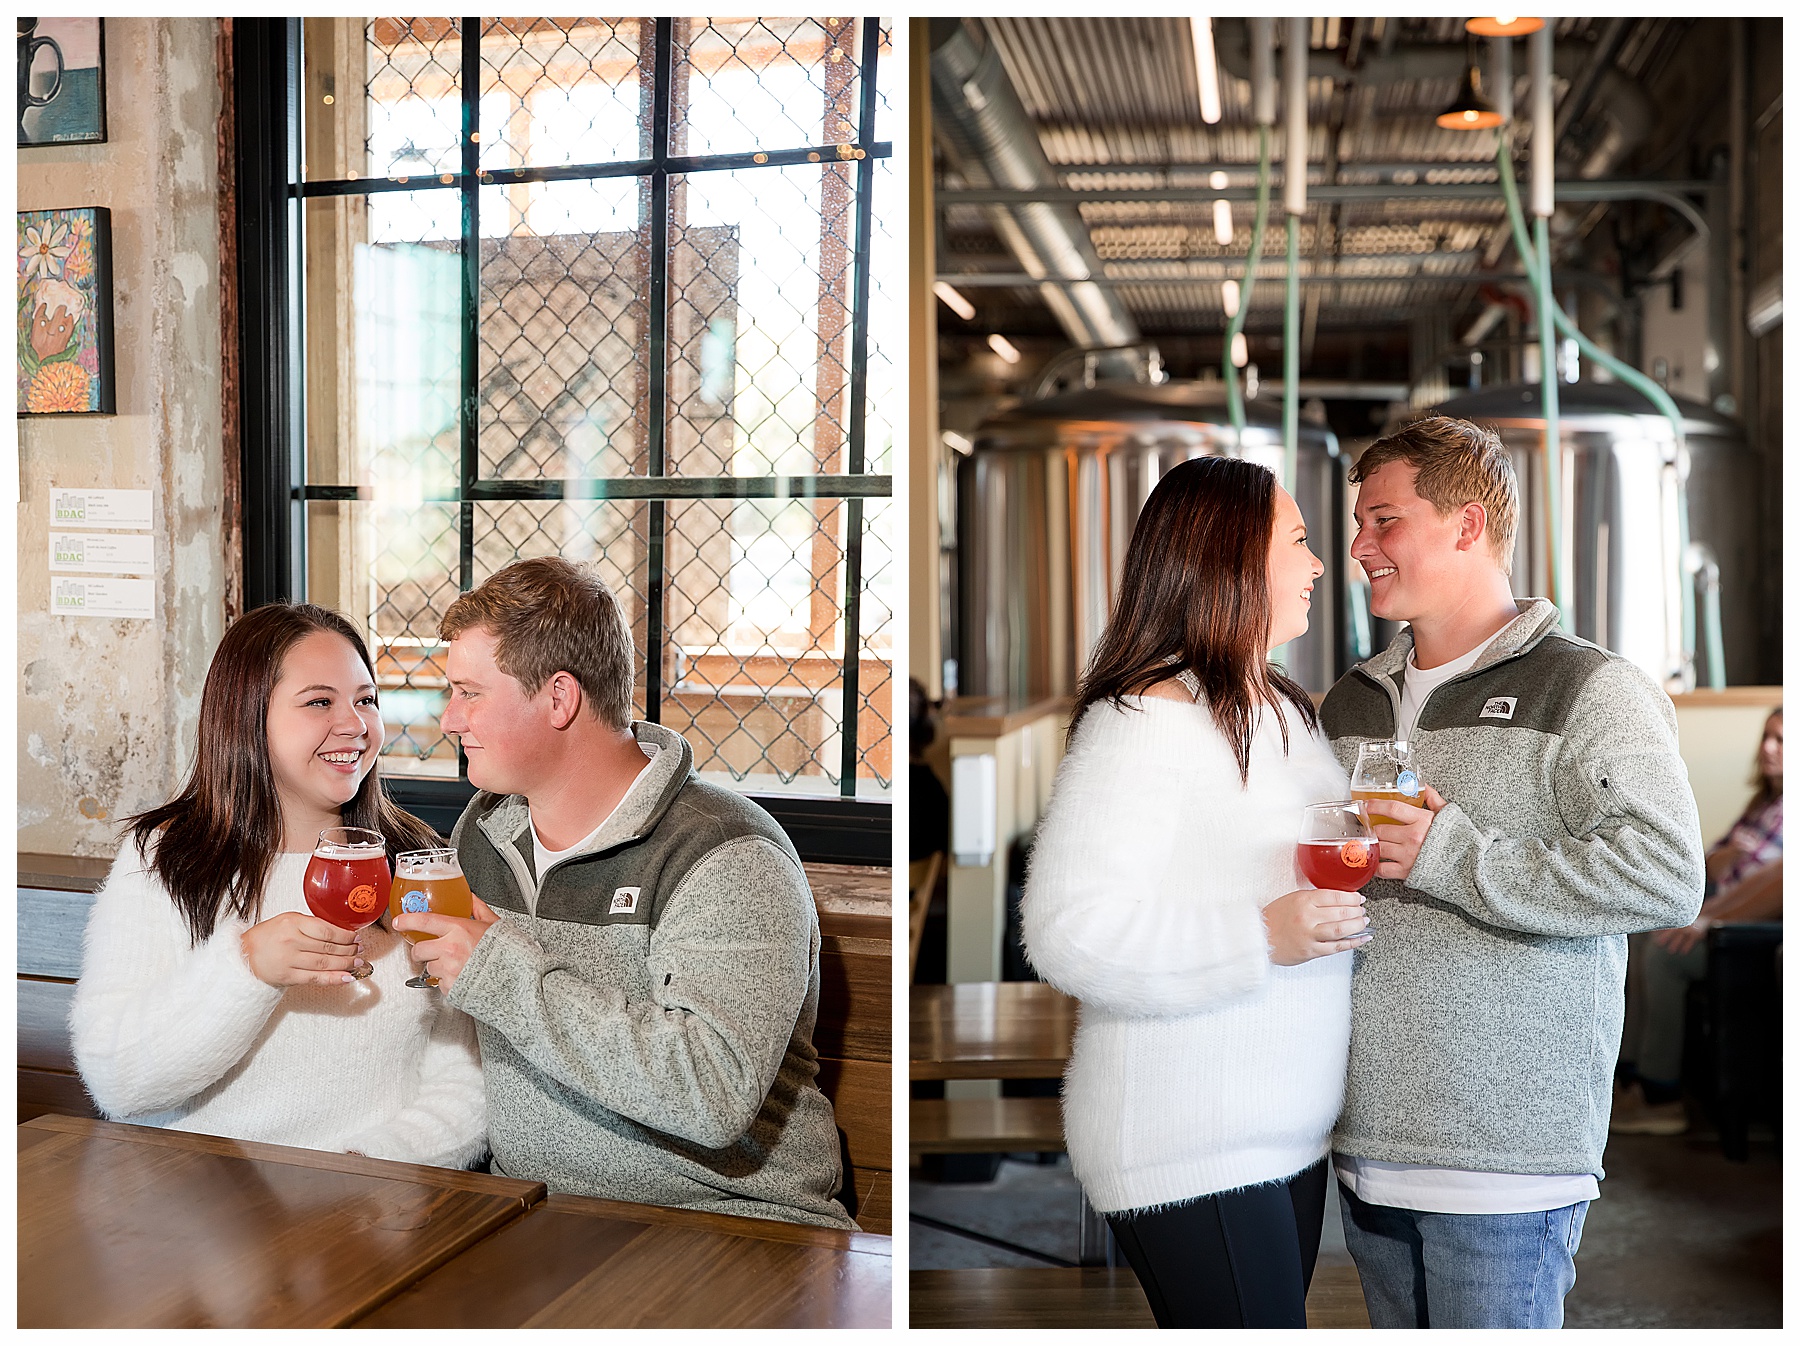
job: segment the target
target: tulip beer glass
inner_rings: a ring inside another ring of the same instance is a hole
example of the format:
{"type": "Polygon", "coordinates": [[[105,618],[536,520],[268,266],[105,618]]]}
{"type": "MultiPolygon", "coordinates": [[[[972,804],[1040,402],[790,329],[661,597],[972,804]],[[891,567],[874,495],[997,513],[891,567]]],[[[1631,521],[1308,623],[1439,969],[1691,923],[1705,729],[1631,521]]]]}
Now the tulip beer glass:
{"type": "Polygon", "coordinates": [[[1304,810],[1298,850],[1298,867],[1309,883],[1318,889],[1348,892],[1359,890],[1375,876],[1380,857],[1380,843],[1373,832],[1364,803],[1358,799],[1310,805],[1304,810]]]}
{"type": "MultiPolygon", "coordinates": [[[[306,903],[314,915],[342,929],[356,931],[374,922],[382,913],[381,893],[391,881],[384,834],[366,829],[339,827],[322,830],[305,873],[303,888],[306,903]]],[[[373,969],[365,960],[357,959],[351,975],[358,978],[369,976],[373,969]]]]}
{"type": "MultiPolygon", "coordinates": [[[[1420,807],[1422,787],[1407,741],[1369,741],[1360,745],[1351,781],[1351,798],[1368,802],[1372,807],[1385,799],[1420,807]]],[[[1399,820],[1374,811],[1371,815],[1372,823],[1397,825],[1399,820]]]]}
{"type": "MultiPolygon", "coordinates": [[[[404,853],[397,857],[397,871],[391,887],[388,909],[391,916],[427,912],[467,919],[473,916],[472,895],[454,848],[440,848],[404,853]]],[[[434,976],[421,972],[406,982],[409,987],[432,988],[439,984],[434,976]]],[[[402,931],[407,940],[416,943],[436,937],[422,932],[402,931]]]]}

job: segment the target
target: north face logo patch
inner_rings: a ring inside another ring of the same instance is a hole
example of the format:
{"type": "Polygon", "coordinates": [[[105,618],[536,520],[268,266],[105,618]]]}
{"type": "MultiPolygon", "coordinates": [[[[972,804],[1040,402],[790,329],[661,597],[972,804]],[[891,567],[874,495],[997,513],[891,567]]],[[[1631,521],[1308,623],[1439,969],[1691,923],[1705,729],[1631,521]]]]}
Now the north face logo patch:
{"type": "Polygon", "coordinates": [[[1511,697],[1495,697],[1487,700],[1479,713],[1479,717],[1486,718],[1512,719],[1518,699],[1511,697]]]}
{"type": "Polygon", "coordinates": [[[637,887],[621,887],[614,892],[609,908],[609,914],[635,914],[641,890],[637,887]]]}

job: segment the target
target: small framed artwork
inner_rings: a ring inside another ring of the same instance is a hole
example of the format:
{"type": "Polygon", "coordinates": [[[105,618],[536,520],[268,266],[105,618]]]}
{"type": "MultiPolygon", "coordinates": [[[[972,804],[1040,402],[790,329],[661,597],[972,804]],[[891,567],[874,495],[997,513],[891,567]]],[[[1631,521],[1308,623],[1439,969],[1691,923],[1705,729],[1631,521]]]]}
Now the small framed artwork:
{"type": "Polygon", "coordinates": [[[101,206],[72,209],[18,212],[18,411],[23,414],[115,412],[110,212],[101,206]]]}
{"type": "Polygon", "coordinates": [[[106,138],[104,75],[103,21],[98,18],[19,18],[17,22],[18,139],[19,147],[105,142],[106,138]]]}

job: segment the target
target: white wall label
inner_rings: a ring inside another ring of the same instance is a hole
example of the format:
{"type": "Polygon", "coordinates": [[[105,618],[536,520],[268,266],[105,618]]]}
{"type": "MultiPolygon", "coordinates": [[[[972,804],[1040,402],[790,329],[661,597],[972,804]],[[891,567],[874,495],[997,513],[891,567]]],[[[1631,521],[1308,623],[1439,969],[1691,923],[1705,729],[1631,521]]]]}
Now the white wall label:
{"type": "Polygon", "coordinates": [[[53,614],[82,617],[150,619],[154,614],[154,583],[148,579],[98,579],[53,575],[51,579],[51,610],[53,614]]]}
{"type": "Polygon", "coordinates": [[[91,574],[152,574],[154,569],[152,536],[147,533],[66,533],[53,531],[49,537],[51,571],[91,574]]]}
{"type": "Polygon", "coordinates": [[[51,526],[84,526],[129,529],[147,529],[152,527],[150,490],[91,489],[73,489],[51,487],[51,526]]]}
{"type": "Polygon", "coordinates": [[[952,755],[952,849],[956,864],[962,866],[984,867],[991,862],[997,847],[998,819],[997,779],[997,757],[992,754],[952,755]]]}

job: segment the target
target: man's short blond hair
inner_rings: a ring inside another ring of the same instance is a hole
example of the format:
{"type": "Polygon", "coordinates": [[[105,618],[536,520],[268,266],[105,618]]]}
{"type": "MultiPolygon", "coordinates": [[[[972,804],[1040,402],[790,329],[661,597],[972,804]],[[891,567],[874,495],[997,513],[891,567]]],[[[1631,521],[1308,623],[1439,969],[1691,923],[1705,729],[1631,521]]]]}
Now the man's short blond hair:
{"type": "Polygon", "coordinates": [[[1358,485],[1381,466],[1398,461],[1414,466],[1416,477],[1414,490],[1444,517],[1472,502],[1482,505],[1486,512],[1486,533],[1492,552],[1504,574],[1510,576],[1519,509],[1519,487],[1509,455],[1494,432],[1469,421],[1443,416],[1428,416],[1370,444],[1350,470],[1349,481],[1358,485]]]}
{"type": "Polygon", "coordinates": [[[594,714],[615,729],[630,729],[635,658],[632,639],[619,604],[609,588],[590,571],[555,556],[521,561],[500,570],[477,588],[455,599],[440,621],[439,637],[447,642],[480,627],[495,638],[495,659],[500,670],[518,681],[527,695],[534,695],[559,670],[576,678],[594,714]]]}

